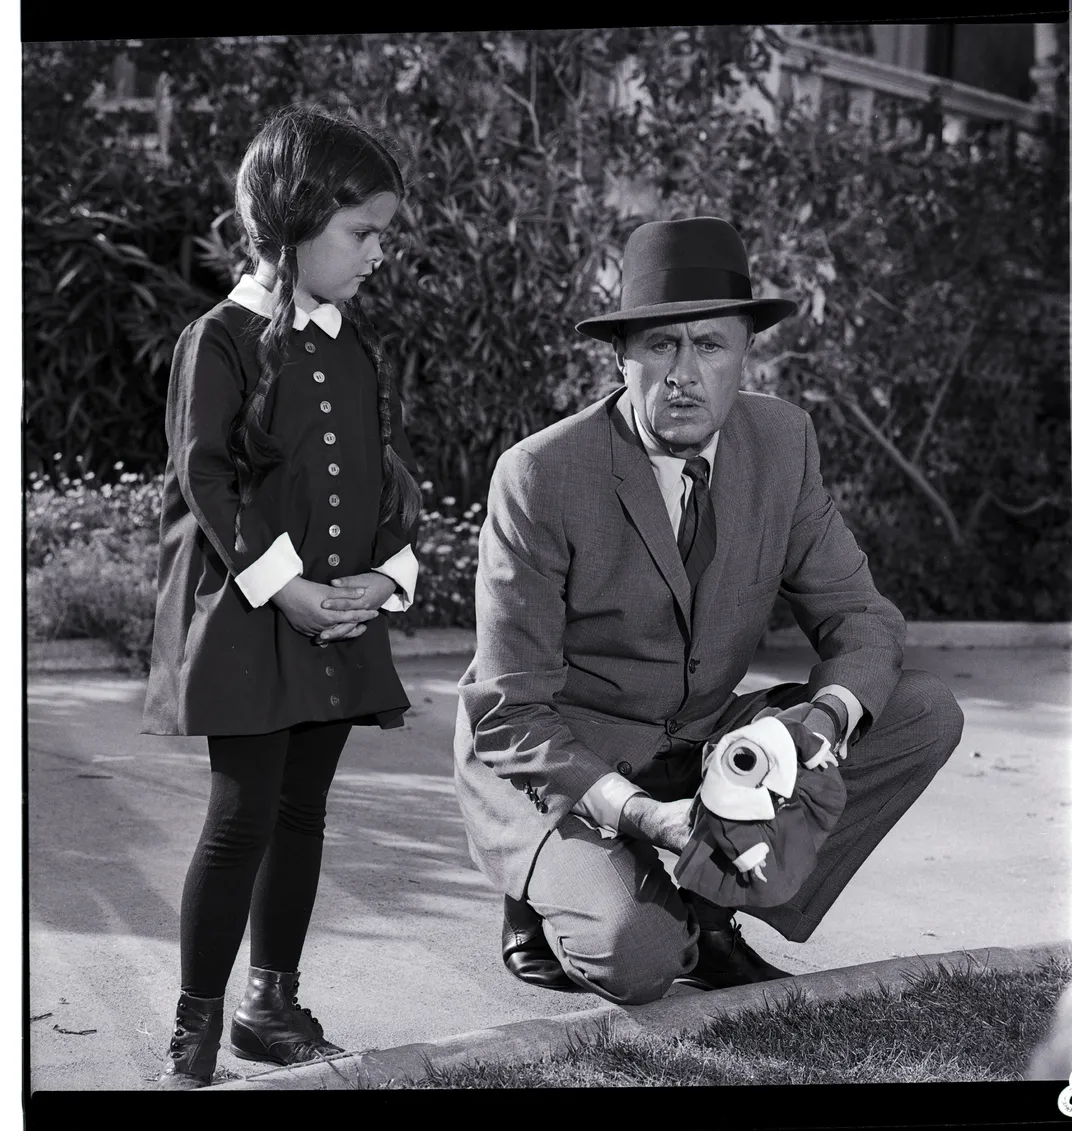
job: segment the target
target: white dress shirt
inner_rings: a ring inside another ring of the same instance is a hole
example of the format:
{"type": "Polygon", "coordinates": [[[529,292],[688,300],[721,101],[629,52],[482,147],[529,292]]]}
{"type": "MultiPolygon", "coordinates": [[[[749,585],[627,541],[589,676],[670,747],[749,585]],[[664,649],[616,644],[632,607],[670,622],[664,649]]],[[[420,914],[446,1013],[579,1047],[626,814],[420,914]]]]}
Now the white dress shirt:
{"type": "MultiPolygon", "coordinates": [[[[287,583],[303,573],[303,565],[287,532],[283,532],[264,554],[234,578],[236,583],[253,608],[263,606],[287,583]]],[[[386,599],[380,607],[385,612],[403,612],[412,605],[418,573],[418,563],[411,546],[407,546],[372,571],[385,575],[396,583],[398,590],[386,599]]],[[[272,317],[272,293],[252,276],[246,274],[228,296],[230,300],[263,317],[272,317]]],[[[296,306],[293,325],[296,330],[303,330],[311,320],[333,338],[337,337],[342,325],[342,315],[333,304],[322,304],[311,312],[296,306]]]]}
{"type": "MultiPolygon", "coordinates": [[[[664,500],[673,529],[677,533],[692,487],[692,480],[685,473],[686,460],[666,453],[652,437],[645,424],[633,411],[628,394],[619,398],[617,409],[633,422],[644,446],[664,500]]],[[[603,836],[616,836],[622,809],[630,797],[646,791],[616,772],[609,772],[594,783],[572,808],[572,812],[600,830],[603,836]]],[[[848,723],[844,733],[850,736],[863,714],[862,706],[854,693],[839,685],[829,685],[819,690],[815,695],[833,694],[844,703],[848,713],[848,723]]],[[[709,486],[719,437],[718,432],[700,454],[708,461],[709,486]]]]}

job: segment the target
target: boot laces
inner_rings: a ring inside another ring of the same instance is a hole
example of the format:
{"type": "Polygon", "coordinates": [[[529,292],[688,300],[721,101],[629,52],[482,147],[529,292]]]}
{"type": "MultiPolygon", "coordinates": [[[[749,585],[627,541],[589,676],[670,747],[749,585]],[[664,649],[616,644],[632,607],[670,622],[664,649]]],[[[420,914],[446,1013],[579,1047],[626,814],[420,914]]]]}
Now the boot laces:
{"type": "Polygon", "coordinates": [[[731,919],[729,925],[731,933],[731,943],[729,955],[728,957],[732,956],[742,938],[740,926],[735,919],[731,919]]]}
{"type": "Polygon", "coordinates": [[[184,1016],[186,1012],[185,1004],[181,1003],[177,1006],[173,1038],[171,1042],[171,1049],[173,1053],[179,1048],[180,1039],[186,1035],[186,1031],[183,1026],[184,1016]]]}
{"type": "Polygon", "coordinates": [[[317,1018],[313,1016],[309,1008],[301,1007],[298,1000],[299,981],[296,977],[294,985],[293,996],[291,1003],[292,1008],[307,1016],[313,1024],[319,1027],[319,1023],[317,1018]]]}
{"type": "Polygon", "coordinates": [[[318,1019],[312,1015],[310,1008],[300,1007],[296,993],[291,1003],[291,1004],[294,1009],[308,1017],[314,1025],[319,1025],[318,1019]]]}

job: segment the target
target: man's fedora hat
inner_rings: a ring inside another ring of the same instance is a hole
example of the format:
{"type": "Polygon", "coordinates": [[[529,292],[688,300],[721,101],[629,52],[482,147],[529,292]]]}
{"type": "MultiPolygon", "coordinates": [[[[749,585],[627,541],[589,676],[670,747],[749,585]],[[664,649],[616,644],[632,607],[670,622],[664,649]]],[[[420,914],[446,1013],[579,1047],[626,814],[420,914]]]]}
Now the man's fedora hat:
{"type": "Polygon", "coordinates": [[[766,329],[797,311],[797,304],[789,300],[753,298],[746,252],[737,230],[722,218],[700,217],[671,221],[659,221],[642,224],[630,236],[625,246],[622,269],[621,310],[580,321],[575,329],[590,337],[610,343],[621,323],[652,320],[689,320],[706,316],[717,317],[738,313],[752,315],[756,332],[766,329]]]}

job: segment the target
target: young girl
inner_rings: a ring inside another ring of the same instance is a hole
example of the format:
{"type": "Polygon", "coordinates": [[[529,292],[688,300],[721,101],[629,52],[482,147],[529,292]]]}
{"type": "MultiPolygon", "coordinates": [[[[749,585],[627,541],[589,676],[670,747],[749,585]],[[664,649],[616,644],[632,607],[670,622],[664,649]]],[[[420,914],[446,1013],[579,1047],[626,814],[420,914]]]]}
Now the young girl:
{"type": "Polygon", "coordinates": [[[237,178],[236,207],[255,267],[220,304],[184,330],[175,350],[166,414],[168,446],[161,524],[158,606],[143,731],[152,734],[207,735],[212,779],[207,818],[185,881],[181,907],[181,991],[163,1088],[194,1088],[211,1081],[223,1027],[223,995],[248,919],[252,938],[249,982],[230,1026],[231,1046],[243,1058],[291,1065],[341,1051],[297,1000],[298,966],[318,884],[327,793],[352,725],[400,726],[409,704],[392,664],[385,619],[378,610],[403,611],[412,600],[418,567],[407,539],[421,507],[398,401],[378,340],[356,300],[357,291],[382,260],[381,237],[399,206],[404,187],[396,162],[375,139],[345,120],[311,109],[291,109],[268,122],[246,152],[237,178]]]}

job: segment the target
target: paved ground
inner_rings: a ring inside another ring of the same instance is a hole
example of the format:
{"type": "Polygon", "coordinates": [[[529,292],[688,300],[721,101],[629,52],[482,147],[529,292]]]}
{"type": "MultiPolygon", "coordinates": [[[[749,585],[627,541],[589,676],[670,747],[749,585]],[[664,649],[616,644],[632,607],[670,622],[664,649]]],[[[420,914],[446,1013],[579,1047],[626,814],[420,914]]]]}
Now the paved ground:
{"type": "MultiPolygon", "coordinates": [[[[198,834],[208,787],[204,740],[151,738],[138,734],[143,683],[110,675],[41,675],[29,681],[30,997],[33,1089],[140,1089],[158,1072],[168,1041],[178,977],[178,903],[188,856],[198,834]]],[[[469,863],[452,791],[450,746],[457,679],[466,664],[464,656],[400,661],[414,707],[405,731],[355,733],[345,752],[331,800],[323,880],[304,961],[303,995],[335,1041],[351,1050],[388,1047],[602,1004],[596,997],[542,992],[509,978],[497,958],[500,900],[469,863]]],[[[807,945],[788,944],[763,924],[744,918],[746,935],[765,955],[796,974],[917,953],[1053,942],[1069,937],[1070,816],[1069,745],[1072,719],[1068,652],[1060,649],[909,651],[905,666],[934,670],[952,685],[968,717],[963,743],[926,794],[869,860],[807,945]]],[[[759,655],[745,686],[757,687],[803,676],[808,655],[781,651],[759,655]]],[[[243,1076],[256,1068],[223,1052],[219,1065],[243,1076]]],[[[231,1008],[241,990],[237,975],[227,997],[231,1008]]]]}

